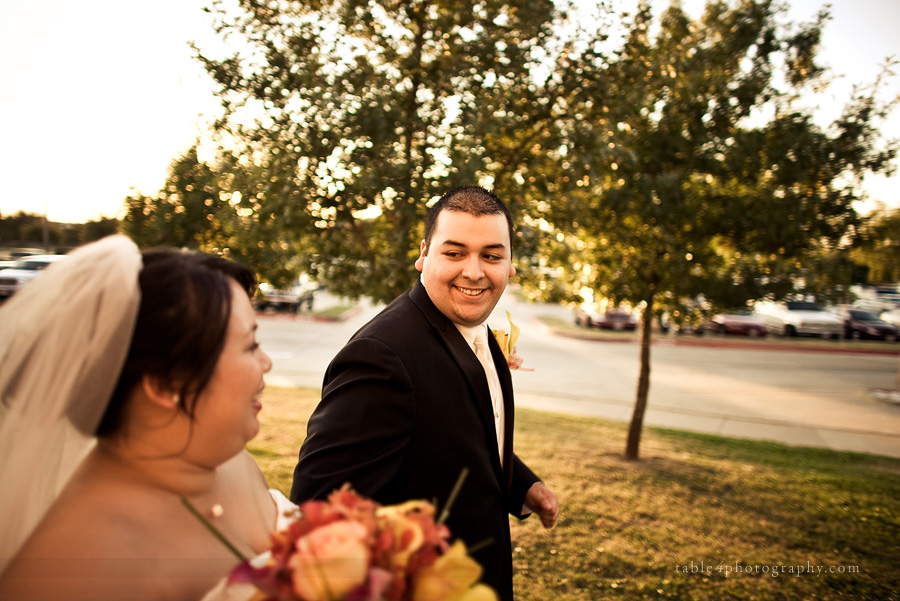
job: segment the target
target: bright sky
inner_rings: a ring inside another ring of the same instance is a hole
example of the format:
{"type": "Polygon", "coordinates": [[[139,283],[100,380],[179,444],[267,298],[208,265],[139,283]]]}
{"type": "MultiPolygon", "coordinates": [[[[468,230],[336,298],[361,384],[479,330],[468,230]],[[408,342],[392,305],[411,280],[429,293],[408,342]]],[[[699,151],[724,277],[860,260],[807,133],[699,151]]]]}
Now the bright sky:
{"type": "MultiPolygon", "coordinates": [[[[77,222],[118,215],[125,197],[135,189],[152,196],[162,187],[170,162],[204,132],[204,116],[214,115],[217,105],[203,70],[193,61],[187,42],[211,35],[207,18],[201,9],[207,0],[154,0],[147,2],[124,0],[3,0],[0,10],[0,70],[4,89],[0,97],[0,214],[7,215],[19,210],[47,214],[52,221],[77,222]]],[[[848,98],[850,83],[872,82],[885,56],[900,56],[900,0],[833,0],[833,17],[825,31],[822,60],[837,73],[846,76],[835,90],[837,98],[848,98]]],[[[871,196],[893,206],[900,206],[900,176],[889,179],[874,178],[866,184],[871,196]]],[[[793,20],[810,20],[825,2],[818,0],[789,0],[793,20]]],[[[888,129],[893,137],[900,137],[900,106],[888,129]]],[[[686,9],[693,15],[703,0],[683,0],[686,9]]],[[[893,90],[900,95],[900,76],[890,82],[893,90]]]]}

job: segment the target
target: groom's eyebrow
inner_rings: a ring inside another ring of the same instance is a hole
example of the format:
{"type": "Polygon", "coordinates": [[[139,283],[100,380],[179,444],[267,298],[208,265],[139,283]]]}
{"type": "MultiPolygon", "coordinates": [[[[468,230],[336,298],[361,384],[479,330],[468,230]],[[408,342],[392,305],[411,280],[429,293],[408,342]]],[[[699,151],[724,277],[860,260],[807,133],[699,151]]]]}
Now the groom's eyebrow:
{"type": "MultiPolygon", "coordinates": [[[[446,240],[440,243],[441,246],[447,245],[462,248],[469,248],[466,244],[452,240],[446,240]]],[[[507,248],[505,244],[501,243],[493,243],[495,244],[490,244],[480,247],[484,250],[489,250],[500,249],[504,250],[507,248]]]]}

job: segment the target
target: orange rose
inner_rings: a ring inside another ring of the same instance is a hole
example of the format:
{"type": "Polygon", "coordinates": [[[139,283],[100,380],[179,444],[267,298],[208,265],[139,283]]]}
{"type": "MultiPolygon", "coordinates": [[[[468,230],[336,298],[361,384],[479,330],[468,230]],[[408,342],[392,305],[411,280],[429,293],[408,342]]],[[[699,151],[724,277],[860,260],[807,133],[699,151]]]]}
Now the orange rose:
{"type": "Polygon", "coordinates": [[[289,560],[288,564],[292,571],[294,593],[306,601],[331,601],[341,598],[356,587],[364,583],[368,572],[369,562],[369,551],[366,542],[367,529],[359,522],[339,521],[318,528],[296,541],[296,551],[289,560]]]}
{"type": "Polygon", "coordinates": [[[422,508],[431,509],[430,505],[423,502],[413,501],[400,505],[381,507],[376,512],[383,533],[388,535],[391,568],[402,570],[406,569],[410,556],[421,548],[425,540],[425,536],[420,525],[409,515],[422,508]]]}

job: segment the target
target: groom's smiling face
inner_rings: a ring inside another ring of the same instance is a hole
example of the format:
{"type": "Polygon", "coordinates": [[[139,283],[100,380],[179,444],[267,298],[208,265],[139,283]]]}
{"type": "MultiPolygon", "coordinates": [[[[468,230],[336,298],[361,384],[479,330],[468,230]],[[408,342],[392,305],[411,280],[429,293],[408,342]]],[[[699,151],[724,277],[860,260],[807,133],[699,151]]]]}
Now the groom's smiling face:
{"type": "Polygon", "coordinates": [[[511,262],[511,249],[507,219],[501,213],[477,216],[454,210],[444,210],[439,214],[429,247],[423,240],[415,266],[422,274],[423,285],[437,308],[454,323],[469,327],[483,323],[493,310],[503,293],[510,277],[516,273],[511,262]]]}

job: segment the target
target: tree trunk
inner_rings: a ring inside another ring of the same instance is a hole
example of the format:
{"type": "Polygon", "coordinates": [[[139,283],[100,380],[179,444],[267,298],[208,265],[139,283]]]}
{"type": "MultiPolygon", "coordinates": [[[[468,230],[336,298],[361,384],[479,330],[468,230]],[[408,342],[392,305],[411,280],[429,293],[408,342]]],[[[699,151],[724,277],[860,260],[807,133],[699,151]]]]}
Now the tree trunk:
{"type": "Polygon", "coordinates": [[[653,312],[653,296],[648,299],[642,317],[641,343],[640,354],[640,367],[636,399],[628,433],[624,458],[630,461],[639,460],[639,448],[650,383],[650,347],[653,312]]]}

